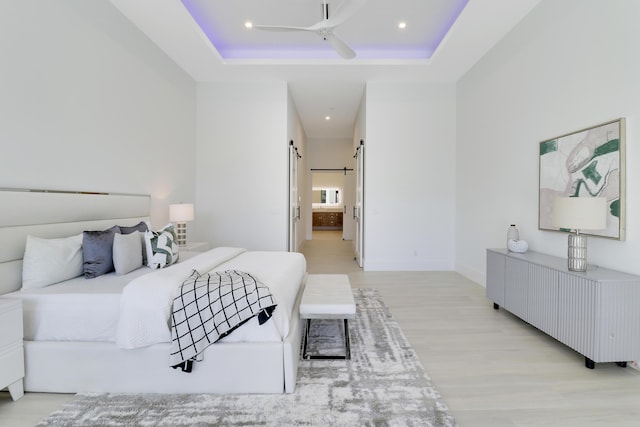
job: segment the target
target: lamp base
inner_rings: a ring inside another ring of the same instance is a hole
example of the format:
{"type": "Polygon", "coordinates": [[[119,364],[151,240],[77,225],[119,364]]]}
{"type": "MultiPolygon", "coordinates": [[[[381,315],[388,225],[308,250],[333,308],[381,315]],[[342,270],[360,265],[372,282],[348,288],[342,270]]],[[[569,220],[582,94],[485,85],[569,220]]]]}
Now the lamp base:
{"type": "Polygon", "coordinates": [[[186,223],[182,222],[178,222],[176,225],[177,242],[179,246],[185,246],[187,242],[186,237],[186,223]]]}
{"type": "Polygon", "coordinates": [[[570,233],[568,236],[568,268],[570,271],[581,272],[587,272],[587,236],[575,233],[570,233]]]}

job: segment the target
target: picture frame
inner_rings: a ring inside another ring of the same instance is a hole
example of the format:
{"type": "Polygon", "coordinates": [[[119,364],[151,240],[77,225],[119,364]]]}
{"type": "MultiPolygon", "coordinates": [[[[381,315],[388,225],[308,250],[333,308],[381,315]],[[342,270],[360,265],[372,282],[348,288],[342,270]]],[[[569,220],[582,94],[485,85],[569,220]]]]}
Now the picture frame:
{"type": "Polygon", "coordinates": [[[626,207],[625,192],[625,119],[621,118],[539,142],[539,230],[561,231],[552,224],[552,203],[556,197],[606,197],[608,209],[607,216],[607,228],[603,230],[585,230],[584,234],[620,240],[625,240],[625,211],[626,207]]]}

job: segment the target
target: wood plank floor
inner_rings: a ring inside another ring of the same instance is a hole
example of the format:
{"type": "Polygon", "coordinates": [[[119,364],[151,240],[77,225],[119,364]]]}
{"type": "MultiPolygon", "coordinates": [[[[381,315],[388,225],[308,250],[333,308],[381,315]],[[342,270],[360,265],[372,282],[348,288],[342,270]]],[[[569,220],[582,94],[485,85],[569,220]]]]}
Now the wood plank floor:
{"type": "MultiPolygon", "coordinates": [[[[341,273],[349,275],[352,286],[378,289],[389,307],[460,426],[480,427],[525,426],[640,426],[640,372],[632,367],[621,368],[613,364],[597,364],[594,370],[585,369],[583,357],[503,310],[496,311],[485,297],[484,288],[453,272],[363,272],[353,261],[352,241],[342,241],[339,232],[314,232],[313,240],[305,242],[301,250],[306,255],[309,273],[341,273]]],[[[6,392],[0,392],[0,426],[32,426],[73,396],[56,394],[29,393],[14,403],[6,392]]]]}

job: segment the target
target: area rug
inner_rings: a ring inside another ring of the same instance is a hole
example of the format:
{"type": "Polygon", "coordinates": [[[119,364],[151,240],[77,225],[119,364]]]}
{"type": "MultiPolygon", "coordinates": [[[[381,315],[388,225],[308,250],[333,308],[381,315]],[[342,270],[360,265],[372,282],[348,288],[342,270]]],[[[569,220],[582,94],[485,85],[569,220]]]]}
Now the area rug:
{"type": "MultiPolygon", "coordinates": [[[[350,322],[351,360],[305,360],[300,362],[295,393],[282,395],[142,394],[82,393],[38,423],[39,427],[62,426],[361,426],[456,426],[456,422],[420,363],[416,354],[376,290],[368,289],[354,289],[358,317],[350,322]]],[[[343,351],[342,321],[312,321],[309,345],[310,352],[339,353],[343,351]]]]}

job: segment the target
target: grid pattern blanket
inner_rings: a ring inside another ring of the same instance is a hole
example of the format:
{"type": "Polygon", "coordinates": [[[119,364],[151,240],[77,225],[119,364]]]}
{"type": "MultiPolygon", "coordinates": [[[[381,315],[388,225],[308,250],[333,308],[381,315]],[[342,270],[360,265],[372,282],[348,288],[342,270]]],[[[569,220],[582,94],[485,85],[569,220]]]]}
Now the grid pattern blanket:
{"type": "Polygon", "coordinates": [[[171,332],[172,336],[170,360],[170,366],[175,368],[180,367],[183,371],[190,372],[193,361],[199,360],[205,348],[227,335],[253,317],[257,316],[260,326],[270,319],[276,304],[268,287],[246,272],[231,270],[201,274],[194,270],[181,286],[178,296],[174,299],[171,318],[171,332]]]}

